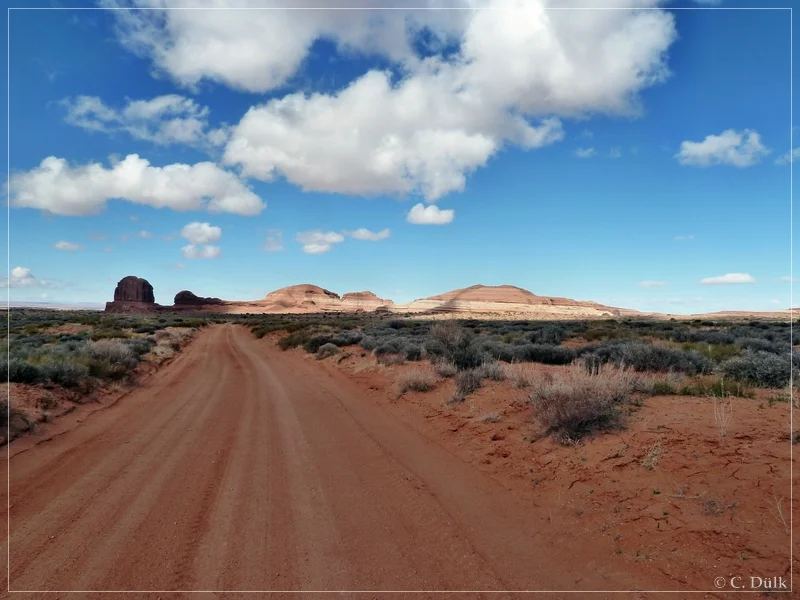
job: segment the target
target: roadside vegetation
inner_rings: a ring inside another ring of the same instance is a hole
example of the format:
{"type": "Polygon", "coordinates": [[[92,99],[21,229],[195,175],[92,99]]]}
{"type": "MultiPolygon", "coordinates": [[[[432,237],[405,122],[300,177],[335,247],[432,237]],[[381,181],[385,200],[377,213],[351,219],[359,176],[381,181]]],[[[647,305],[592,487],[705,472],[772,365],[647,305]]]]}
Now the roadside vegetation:
{"type": "Polygon", "coordinates": [[[566,441],[597,431],[623,426],[627,407],[650,395],[674,395],[754,398],[761,389],[775,390],[774,397],[786,395],[791,375],[798,382],[800,327],[790,340],[789,323],[773,320],[655,320],[619,318],[596,321],[503,321],[499,320],[399,318],[378,313],[297,315],[154,314],[111,315],[97,312],[11,309],[9,343],[1,345],[0,376],[14,384],[36,386],[45,392],[69,391],[74,398],[86,398],[93,389],[115,383],[126,384],[143,361],[159,364],[178,352],[197,330],[211,323],[232,322],[247,326],[258,339],[268,335],[284,350],[299,348],[322,361],[342,361],[352,356],[371,358],[377,366],[418,365],[402,368],[394,397],[446,388],[446,402],[455,407],[492,382],[504,381],[525,395],[543,429],[566,441]]]}
{"type": "Polygon", "coordinates": [[[256,318],[250,326],[257,337],[273,333],[284,350],[301,347],[307,352],[331,357],[337,348],[352,346],[382,366],[417,362],[421,366],[400,372],[396,397],[411,391],[423,392],[440,388],[445,380],[452,379],[446,401],[453,406],[463,402],[488,382],[508,380],[514,388],[523,390],[541,428],[563,442],[573,442],[592,432],[624,428],[626,416],[647,396],[670,395],[755,398],[759,389],[776,390],[786,395],[791,376],[796,384],[800,365],[800,330],[790,335],[789,323],[775,320],[654,320],[621,318],[598,321],[536,321],[391,319],[371,314],[357,317],[330,314],[256,318]],[[519,369],[524,364],[542,364],[560,368],[534,372],[519,369]]]}

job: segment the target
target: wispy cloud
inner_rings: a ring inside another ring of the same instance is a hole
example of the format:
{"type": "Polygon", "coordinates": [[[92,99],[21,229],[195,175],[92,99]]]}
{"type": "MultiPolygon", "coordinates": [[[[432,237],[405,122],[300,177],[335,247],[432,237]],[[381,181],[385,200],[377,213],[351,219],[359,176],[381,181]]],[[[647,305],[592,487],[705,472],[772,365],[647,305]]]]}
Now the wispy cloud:
{"type": "Polygon", "coordinates": [[[749,274],[745,273],[729,273],[724,275],[705,278],[700,280],[700,284],[707,285],[741,284],[746,284],[755,283],[756,280],[749,274]]]}
{"type": "Polygon", "coordinates": [[[589,158],[595,156],[596,152],[595,147],[590,147],[586,148],[580,148],[576,149],[574,153],[576,157],[581,158],[589,158]]]}
{"type": "Polygon", "coordinates": [[[651,281],[647,280],[649,281],[642,281],[637,284],[641,287],[649,288],[656,287],[662,287],[666,285],[666,282],[660,281],[651,281]]]}
{"type": "Polygon", "coordinates": [[[622,157],[622,152],[621,148],[617,147],[612,147],[609,151],[608,157],[613,159],[617,159],[622,157]]]}
{"type": "Polygon", "coordinates": [[[71,242],[63,241],[59,241],[53,245],[54,248],[61,251],[71,252],[75,252],[80,250],[84,247],[80,244],[71,242]]]}
{"type": "Polygon", "coordinates": [[[694,239],[695,236],[692,234],[688,234],[690,235],[678,235],[673,238],[677,241],[683,241],[690,240],[694,239]]]}
{"type": "Polygon", "coordinates": [[[282,230],[272,229],[268,231],[267,237],[262,245],[262,249],[267,252],[278,252],[284,250],[283,237],[282,230]]]}
{"type": "Polygon", "coordinates": [[[348,232],[348,235],[353,239],[365,241],[379,241],[390,237],[390,229],[387,228],[377,232],[373,232],[365,228],[360,228],[354,231],[348,232]]]}

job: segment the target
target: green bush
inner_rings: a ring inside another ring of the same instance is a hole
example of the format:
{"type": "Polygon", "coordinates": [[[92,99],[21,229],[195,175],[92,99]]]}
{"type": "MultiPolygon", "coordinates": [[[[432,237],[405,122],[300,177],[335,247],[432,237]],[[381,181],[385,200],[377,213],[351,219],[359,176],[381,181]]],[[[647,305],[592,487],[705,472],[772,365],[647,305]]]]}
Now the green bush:
{"type": "Polygon", "coordinates": [[[19,358],[12,357],[7,361],[2,359],[2,366],[0,372],[0,381],[8,381],[15,383],[35,384],[45,380],[46,376],[40,367],[29,363],[19,358]]]}
{"type": "Polygon", "coordinates": [[[576,351],[570,348],[539,344],[527,344],[522,346],[517,347],[514,354],[516,360],[522,362],[534,362],[555,365],[563,365],[571,363],[576,357],[576,351]]]}
{"type": "Polygon", "coordinates": [[[788,385],[792,371],[792,362],[788,354],[784,356],[761,351],[746,350],[739,356],[730,359],[722,363],[721,370],[725,375],[737,380],[751,383],[757,386],[771,388],[781,388],[788,385]]]}
{"type": "Polygon", "coordinates": [[[76,387],[89,376],[90,372],[89,368],[84,364],[76,362],[70,362],[66,360],[59,360],[45,364],[42,368],[43,372],[47,378],[54,383],[63,387],[76,387]]]}

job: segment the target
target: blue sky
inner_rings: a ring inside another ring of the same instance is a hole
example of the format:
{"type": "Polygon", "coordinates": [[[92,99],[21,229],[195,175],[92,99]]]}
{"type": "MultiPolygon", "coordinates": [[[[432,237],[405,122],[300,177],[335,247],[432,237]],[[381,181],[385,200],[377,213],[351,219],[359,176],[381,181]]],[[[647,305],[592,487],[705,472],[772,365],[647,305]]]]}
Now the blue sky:
{"type": "MultiPolygon", "coordinates": [[[[148,278],[163,305],[182,289],[229,299],[255,299],[286,284],[313,283],[341,293],[368,289],[399,303],[474,284],[514,284],[535,292],[665,313],[781,309],[789,306],[790,108],[790,12],[716,10],[748,4],[739,2],[635,2],[661,11],[542,11],[565,3],[532,0],[527,6],[471,12],[129,11],[10,11],[10,289],[12,301],[101,302],[111,299],[115,282],[129,273],[148,278]],[[680,6],[716,9],[675,11],[680,6]]],[[[162,5],[161,2],[105,2],[103,6],[162,5]]]]}

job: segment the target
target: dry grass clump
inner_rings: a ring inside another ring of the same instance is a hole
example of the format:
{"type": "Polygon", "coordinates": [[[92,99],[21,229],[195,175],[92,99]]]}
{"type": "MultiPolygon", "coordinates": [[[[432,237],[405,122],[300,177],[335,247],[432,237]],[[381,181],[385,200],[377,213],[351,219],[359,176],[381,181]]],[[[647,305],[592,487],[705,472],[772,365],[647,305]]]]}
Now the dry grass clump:
{"type": "Polygon", "coordinates": [[[325,343],[318,348],[316,352],[316,356],[318,360],[321,360],[339,353],[339,347],[334,344],[330,343],[325,343]]]}
{"type": "Polygon", "coordinates": [[[449,403],[462,402],[472,393],[478,390],[482,385],[483,376],[480,369],[469,369],[471,370],[462,371],[457,374],[455,378],[456,388],[454,395],[450,399],[449,403]]]}
{"type": "Polygon", "coordinates": [[[402,374],[397,382],[397,395],[398,397],[409,391],[426,392],[435,388],[436,384],[436,379],[433,373],[422,369],[413,369],[402,374]]]}
{"type": "Polygon", "coordinates": [[[635,389],[638,378],[626,369],[608,368],[594,375],[590,374],[583,366],[573,365],[551,379],[533,382],[529,400],[537,410],[536,418],[546,429],[564,443],[575,441],[586,435],[598,430],[606,430],[618,428],[622,423],[622,413],[619,405],[628,400],[635,389]]]}
{"type": "Polygon", "coordinates": [[[376,360],[379,364],[386,365],[392,365],[403,364],[405,361],[405,356],[401,353],[386,353],[384,354],[380,354],[376,356],[376,360]]]}
{"type": "Polygon", "coordinates": [[[640,462],[641,466],[648,470],[654,470],[658,464],[660,458],[664,452],[661,438],[659,438],[648,450],[642,458],[640,462]]]}
{"type": "Polygon", "coordinates": [[[494,413],[490,413],[480,418],[480,422],[485,423],[497,423],[502,420],[502,414],[495,412],[494,413]]]}
{"type": "Polygon", "coordinates": [[[458,370],[456,366],[449,362],[443,361],[439,361],[434,364],[434,370],[437,375],[444,378],[449,378],[453,377],[457,374],[458,370]]]}
{"type": "Polygon", "coordinates": [[[479,369],[482,376],[493,381],[504,381],[507,377],[507,372],[504,366],[499,364],[497,361],[491,361],[489,362],[484,362],[479,369]]]}

